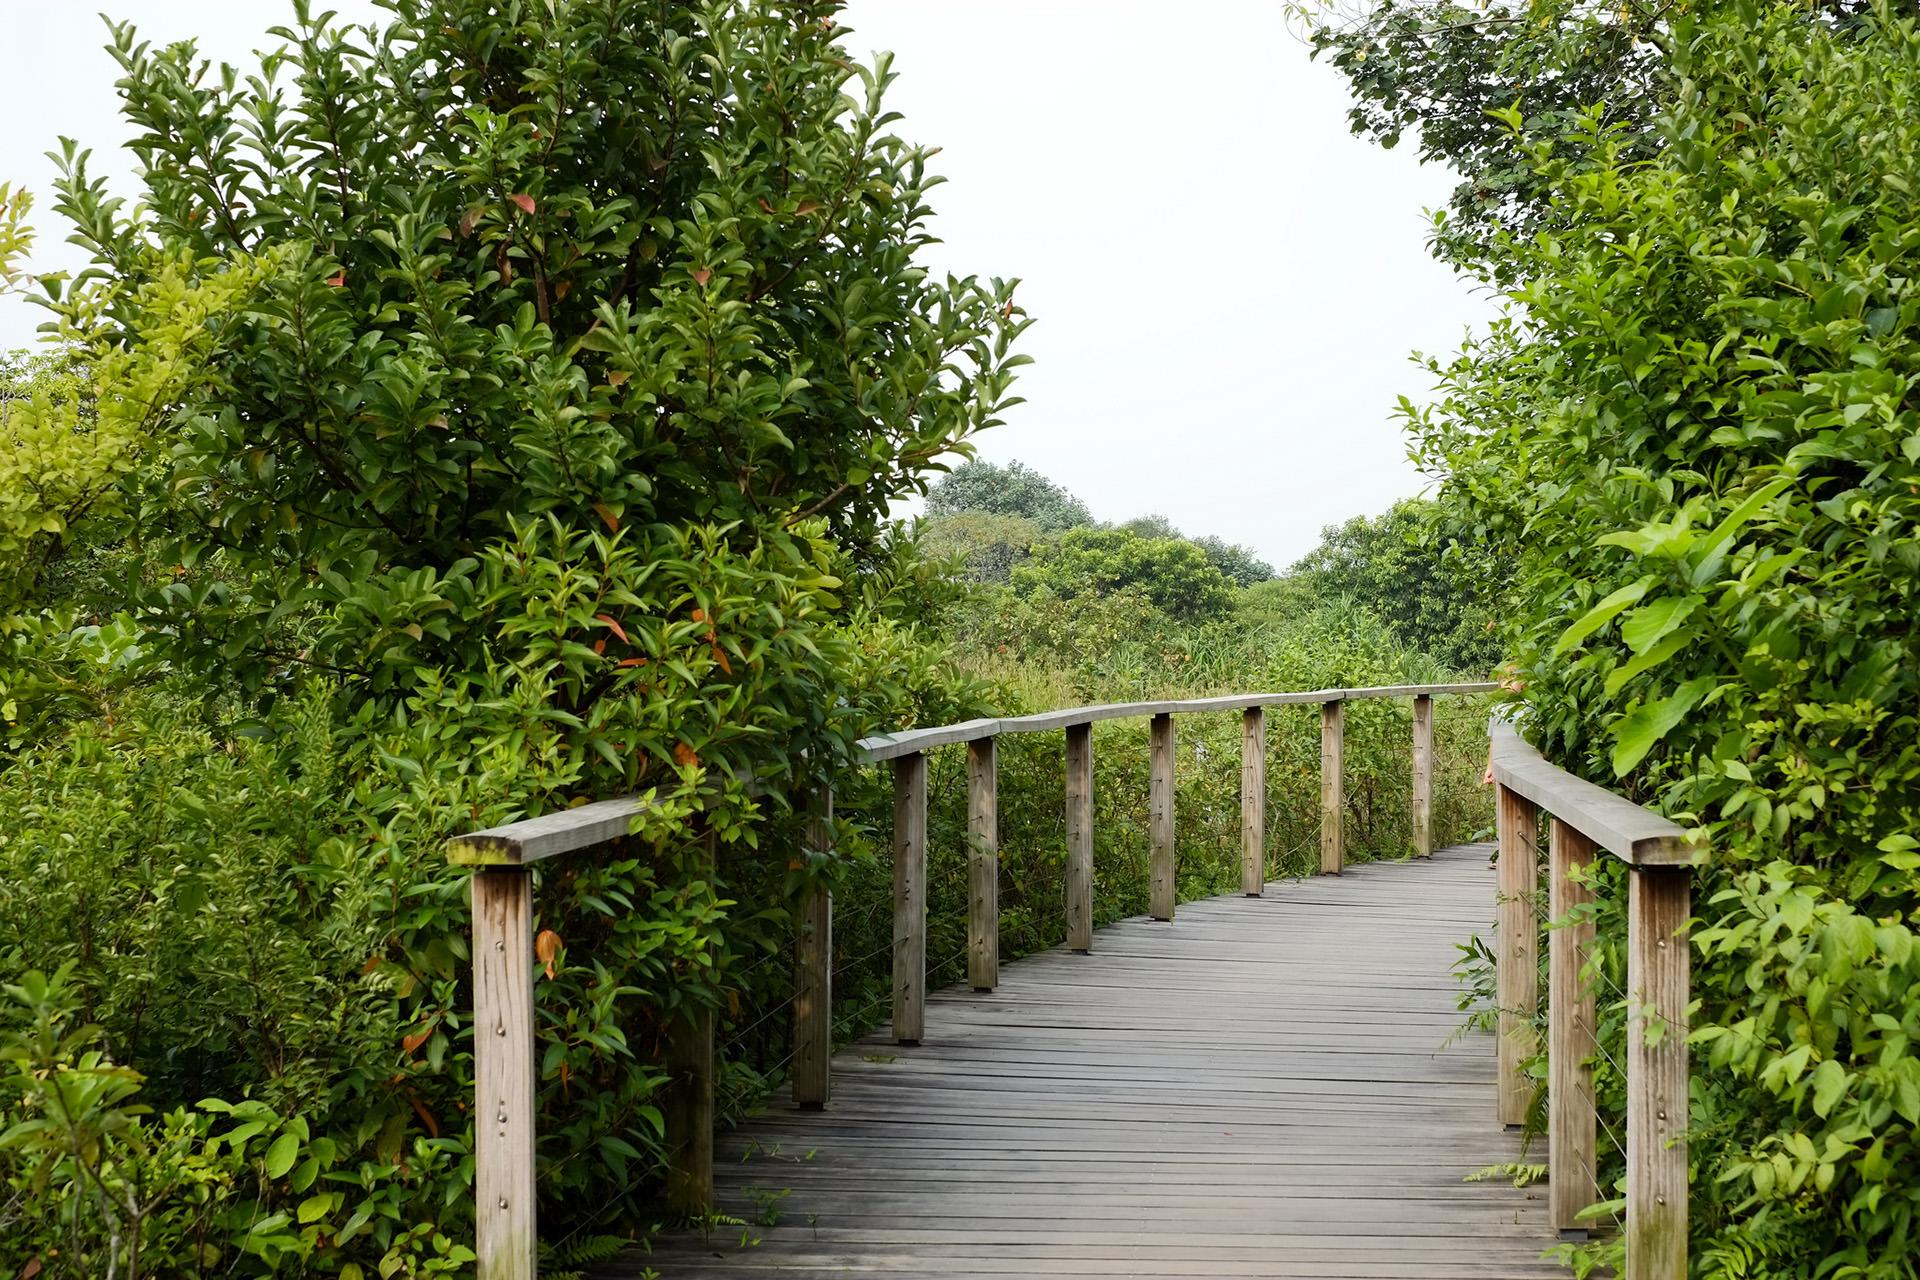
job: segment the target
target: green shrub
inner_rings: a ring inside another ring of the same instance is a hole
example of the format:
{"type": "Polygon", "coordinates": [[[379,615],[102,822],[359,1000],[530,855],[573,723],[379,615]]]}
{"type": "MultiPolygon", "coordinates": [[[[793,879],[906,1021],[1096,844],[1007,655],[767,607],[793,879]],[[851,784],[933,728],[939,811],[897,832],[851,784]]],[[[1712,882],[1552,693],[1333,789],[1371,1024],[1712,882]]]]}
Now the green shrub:
{"type": "MultiPolygon", "coordinates": [[[[1920,371],[1920,35],[1884,10],[1839,24],[1800,8],[1735,5],[1677,19],[1666,46],[1674,101],[1653,160],[1633,160],[1599,110],[1585,118],[1574,161],[1535,156],[1555,194],[1551,234],[1503,243],[1488,275],[1512,274],[1516,312],[1446,369],[1447,401],[1414,423],[1462,518],[1486,530],[1519,582],[1513,628],[1533,733],[1550,756],[1703,828],[1716,852],[1697,894],[1693,1224],[1703,1273],[1733,1276],[1910,1276],[1920,1224],[1920,1082],[1911,1054],[1920,1014],[1912,963],[1920,792],[1920,666],[1913,646],[1920,599],[1920,417],[1910,393],[1920,371]]],[[[1620,983],[1620,871],[1606,867],[1602,972],[1620,983]]]]}

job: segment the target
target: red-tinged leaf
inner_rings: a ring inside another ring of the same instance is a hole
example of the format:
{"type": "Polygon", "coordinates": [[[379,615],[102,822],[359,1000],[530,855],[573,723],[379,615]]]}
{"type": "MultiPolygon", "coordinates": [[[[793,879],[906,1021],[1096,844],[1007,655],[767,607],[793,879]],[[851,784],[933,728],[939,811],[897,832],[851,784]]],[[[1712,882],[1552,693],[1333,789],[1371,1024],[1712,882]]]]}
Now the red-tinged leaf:
{"type": "Polygon", "coordinates": [[[700,762],[699,757],[690,746],[683,742],[675,746],[673,754],[677,763],[684,767],[697,767],[700,762]]]}
{"type": "Polygon", "coordinates": [[[823,207],[820,202],[806,198],[797,204],[794,211],[796,215],[803,216],[817,212],[823,207]]]}
{"type": "Polygon", "coordinates": [[[479,207],[471,207],[463,212],[458,224],[459,232],[463,238],[471,237],[477,223],[484,211],[479,207]]]}
{"type": "Polygon", "coordinates": [[[40,1259],[36,1256],[28,1261],[19,1274],[18,1280],[33,1280],[42,1273],[43,1267],[40,1259]]]}
{"type": "Polygon", "coordinates": [[[534,197],[525,193],[512,193],[507,198],[524,213],[528,215],[534,214],[536,210],[536,203],[534,197]]]}
{"type": "Polygon", "coordinates": [[[696,285],[704,287],[710,278],[712,273],[710,269],[704,267],[692,271],[691,275],[696,285]]]}
{"type": "Polygon", "coordinates": [[[763,197],[758,200],[759,205],[766,213],[773,213],[773,207],[767,199],[763,197]]]}
{"type": "Polygon", "coordinates": [[[604,504],[596,502],[592,504],[592,508],[600,517],[612,532],[618,532],[620,525],[620,520],[617,514],[604,504]]]}
{"type": "Polygon", "coordinates": [[[329,287],[343,287],[345,280],[345,271],[343,269],[333,276],[328,278],[325,282],[329,287]]]}
{"type": "Polygon", "coordinates": [[[711,650],[712,656],[716,664],[730,677],[733,673],[730,663],[723,649],[715,643],[711,650]]]}
{"type": "Polygon", "coordinates": [[[630,657],[620,661],[616,664],[616,668],[625,668],[645,665],[647,660],[639,657],[630,657]]]}
{"type": "Polygon", "coordinates": [[[563,1095],[570,1096],[570,1068],[566,1060],[562,1059],[558,1066],[558,1072],[563,1088],[563,1095]]]}
{"type": "Polygon", "coordinates": [[[431,1137],[436,1138],[440,1137],[440,1130],[436,1119],[428,1110],[419,1097],[411,1090],[407,1091],[408,1100],[428,1131],[431,1137]]]}
{"type": "Polygon", "coordinates": [[[555,301],[563,301],[571,289],[573,283],[569,280],[564,280],[557,282],[554,286],[555,301]]]}
{"type": "Polygon", "coordinates": [[[361,975],[366,976],[371,974],[378,967],[381,962],[382,958],[380,954],[376,953],[369,956],[362,968],[361,975]]]}
{"type": "Polygon", "coordinates": [[[625,384],[630,378],[630,372],[622,370],[615,370],[607,373],[607,380],[610,385],[617,387],[625,384]]]}
{"type": "Polygon", "coordinates": [[[606,641],[604,637],[595,642],[593,646],[593,652],[597,655],[604,655],[605,651],[606,641]]]}
{"type": "Polygon", "coordinates": [[[693,609],[691,616],[693,622],[699,623],[707,621],[707,615],[703,608],[697,607],[693,609]]]}
{"type": "Polygon", "coordinates": [[[403,1037],[402,1043],[403,1049],[410,1058],[422,1046],[432,1033],[430,1028],[403,1037]]]}
{"type": "Polygon", "coordinates": [[[631,642],[618,621],[611,616],[606,614],[596,615],[595,620],[600,622],[613,632],[622,642],[630,644],[631,642]]]}
{"type": "Polygon", "coordinates": [[[502,284],[512,283],[513,275],[506,242],[502,241],[499,245],[496,252],[496,269],[501,279],[502,284]]]}
{"type": "Polygon", "coordinates": [[[556,959],[562,944],[560,936],[552,930],[543,930],[537,935],[535,943],[535,952],[538,959],[544,964],[546,974],[549,980],[554,979],[556,972],[556,959]]]}

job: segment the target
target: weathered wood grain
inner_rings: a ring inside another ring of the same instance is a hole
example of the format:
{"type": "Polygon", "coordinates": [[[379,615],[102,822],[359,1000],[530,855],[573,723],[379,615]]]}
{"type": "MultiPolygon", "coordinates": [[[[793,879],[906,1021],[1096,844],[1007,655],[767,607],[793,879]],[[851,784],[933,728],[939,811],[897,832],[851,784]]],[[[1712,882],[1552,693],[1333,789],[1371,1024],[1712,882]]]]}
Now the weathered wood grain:
{"type": "Polygon", "coordinates": [[[1176,905],[1175,837],[1175,768],[1176,748],[1174,724],[1171,714],[1157,714],[1150,720],[1150,890],[1149,895],[1150,913],[1155,920],[1169,921],[1173,919],[1176,905]]]}
{"type": "Polygon", "coordinates": [[[1691,871],[1647,866],[1630,873],[1628,969],[1629,1020],[1625,1066],[1628,1074],[1626,1224],[1627,1274],[1634,1278],[1684,1278],[1688,1272],[1688,1150],[1685,1138],[1689,1104],[1687,1043],[1690,957],[1687,926],[1690,913],[1691,871]]]}
{"type": "Polygon", "coordinates": [[[488,868],[471,877],[474,989],[476,1255],[478,1280],[534,1280],[536,1263],[535,1124],[535,1057],[533,1007],[532,873],[522,868],[488,868]]]}
{"type": "Polygon", "coordinates": [[[1432,820],[1433,704],[1431,695],[1421,694],[1413,698],[1412,780],[1411,804],[1414,851],[1418,857],[1430,857],[1432,852],[1432,820]]]}
{"type": "MultiPolygon", "coordinates": [[[[1559,1230],[1573,1230],[1591,1225],[1579,1215],[1599,1200],[1596,1166],[1596,1117],[1590,1060],[1596,1052],[1595,996],[1582,974],[1595,942],[1595,926],[1590,917],[1554,928],[1549,932],[1548,1055],[1549,1171],[1553,1221],[1559,1230]]],[[[1592,889],[1574,878],[1574,872],[1588,867],[1597,852],[1594,842],[1557,816],[1549,823],[1550,913],[1553,921],[1565,920],[1573,909],[1593,901],[1592,889]]]]}
{"type": "Polygon", "coordinates": [[[1265,875],[1265,821],[1267,790],[1265,714],[1263,708],[1247,708],[1243,714],[1241,788],[1241,851],[1242,893],[1248,896],[1260,896],[1263,890],[1265,875]]]}
{"type": "Polygon", "coordinates": [[[837,1056],[834,1107],[823,1113],[774,1108],[723,1141],[718,1206],[751,1225],[712,1234],[676,1234],[620,1261],[608,1275],[733,1280],[783,1273],[948,1277],[1264,1276],[1293,1280],[1545,1280],[1567,1274],[1539,1257],[1554,1242],[1543,1189],[1464,1180],[1478,1168],[1519,1158],[1519,1137],[1492,1125],[1493,1037],[1456,1033],[1455,943],[1485,924],[1495,879],[1485,846],[1438,851],[1431,861],[1350,866],[1344,876],[1269,883],[1262,894],[1184,903],[1173,926],[1136,918],[1102,930],[1092,959],[1056,949],[1005,965],[993,994],[973,994],[965,984],[930,997],[926,1040],[907,1054],[876,1033],[837,1056]]]}
{"type": "Polygon", "coordinates": [[[1507,1125],[1523,1125],[1532,1093],[1532,1082],[1524,1073],[1523,1064],[1536,1050],[1534,1023],[1538,1005],[1538,926],[1535,915],[1538,875],[1539,811],[1526,797],[1496,783],[1496,823],[1498,839],[1498,886],[1496,912],[1496,965],[1498,1120],[1507,1125]]]}
{"type": "Polygon", "coordinates": [[[1497,719],[1490,724],[1491,766],[1496,782],[1523,796],[1541,809],[1577,829],[1590,843],[1633,865],[1697,865],[1707,860],[1710,851],[1700,837],[1657,813],[1549,763],[1506,722],[1497,719]]]}
{"type": "Polygon", "coordinates": [[[1344,867],[1344,705],[1340,700],[1322,702],[1321,783],[1321,874],[1341,874],[1344,867]]]}
{"type": "Polygon", "coordinates": [[[894,921],[892,961],[894,1038],[903,1045],[918,1044],[924,1032],[926,988],[926,906],[928,790],[926,756],[916,753],[894,759],[895,789],[893,848],[894,921]]]}
{"type": "Polygon", "coordinates": [[[1065,894],[1066,944],[1071,951],[1088,952],[1092,947],[1094,771],[1091,725],[1073,725],[1066,729],[1065,801],[1066,811],[1067,861],[1065,894]]]}
{"type": "Polygon", "coordinates": [[[997,750],[995,738],[984,738],[968,743],[968,971],[970,984],[977,992],[991,991],[998,981],[999,955],[997,750]]]}

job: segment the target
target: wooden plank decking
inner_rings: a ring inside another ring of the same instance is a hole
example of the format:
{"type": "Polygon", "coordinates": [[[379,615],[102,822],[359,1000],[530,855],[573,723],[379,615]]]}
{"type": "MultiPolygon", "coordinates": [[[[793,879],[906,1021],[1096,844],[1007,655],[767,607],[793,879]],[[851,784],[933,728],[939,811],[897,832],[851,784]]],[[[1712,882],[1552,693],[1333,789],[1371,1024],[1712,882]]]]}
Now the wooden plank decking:
{"type": "Polygon", "coordinates": [[[832,1108],[803,1113],[781,1103],[723,1140],[717,1170],[719,1207],[749,1224],[679,1235],[621,1261],[612,1274],[728,1280],[784,1272],[934,1277],[1209,1276],[1519,1280],[1567,1275],[1539,1257],[1552,1242],[1543,1190],[1462,1181],[1473,1170],[1519,1157],[1519,1142],[1496,1123],[1493,1039],[1480,1033],[1456,1040],[1455,944],[1492,920],[1495,882],[1487,845],[1442,850],[1429,862],[1351,865],[1343,876],[1270,884],[1263,898],[1226,897],[1182,905],[1173,924],[1132,919],[1096,933],[1091,956],[1053,950],[1006,966],[994,994],[948,989],[928,1001],[924,1044],[901,1049],[881,1031],[835,1057],[832,1108]]]}

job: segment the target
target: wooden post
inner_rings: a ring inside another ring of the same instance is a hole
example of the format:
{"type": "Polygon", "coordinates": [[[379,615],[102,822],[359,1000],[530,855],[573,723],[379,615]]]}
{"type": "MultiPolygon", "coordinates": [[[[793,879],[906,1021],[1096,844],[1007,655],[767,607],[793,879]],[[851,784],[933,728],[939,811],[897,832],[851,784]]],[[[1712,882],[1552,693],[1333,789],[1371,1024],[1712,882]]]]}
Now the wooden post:
{"type": "MultiPolygon", "coordinates": [[[[685,1012],[668,1024],[665,1063],[670,1078],[661,1103],[667,1147],[666,1198],[670,1208],[687,1217],[706,1211],[713,1201],[714,1073],[715,1012],[710,1007],[685,1012]]],[[[700,842],[695,868],[710,876],[714,867],[716,838],[710,830],[700,842]]]]}
{"type": "Polygon", "coordinates": [[[1496,915],[1497,967],[1496,971],[1497,1037],[1497,1111],[1500,1124],[1524,1125],[1532,1086],[1521,1066],[1535,1051],[1533,1023],[1538,1001],[1538,932],[1533,913],[1533,897],[1537,890],[1539,815],[1534,803],[1503,786],[1496,787],[1496,818],[1499,846],[1496,915]]]}
{"type": "Polygon", "coordinates": [[[1690,963],[1687,925],[1690,914],[1690,870],[1685,867],[1635,867],[1629,876],[1628,929],[1627,1133],[1626,1274],[1636,1280],[1684,1280],[1688,1270],[1688,1152],[1684,1135],[1688,1121],[1687,1016],[1690,963]]]}
{"type": "Polygon", "coordinates": [[[1247,896],[1260,896],[1263,892],[1265,876],[1266,745],[1264,708],[1252,707],[1243,712],[1241,795],[1242,892],[1247,896]]]}
{"type": "Polygon", "coordinates": [[[924,1033],[926,970],[926,903],[927,763],[924,754],[916,752],[895,758],[893,1002],[893,1030],[896,1041],[903,1045],[918,1045],[924,1033]]]}
{"type": "MultiPolygon", "coordinates": [[[[820,1109],[830,1100],[832,923],[832,898],[829,889],[811,883],[803,892],[795,916],[794,1056],[791,1079],[793,1102],[803,1108],[820,1109]]],[[[831,841],[832,795],[830,788],[821,787],[805,830],[809,852],[825,852],[831,841]]]]}
{"type": "Polygon", "coordinates": [[[533,1002],[532,892],[530,871],[521,866],[480,869],[471,876],[474,987],[476,1256],[478,1280],[534,1280],[536,1264],[535,1123],[535,1056],[533,1002]]]}
{"type": "Polygon", "coordinates": [[[1417,857],[1431,858],[1433,850],[1432,819],[1432,765],[1433,701],[1431,695],[1416,695],[1413,701],[1412,791],[1412,817],[1414,852],[1417,857]]]}
{"type": "Polygon", "coordinates": [[[1172,921],[1176,902],[1175,859],[1175,738],[1171,714],[1153,715],[1150,722],[1150,839],[1151,847],[1150,914],[1154,920],[1172,921]]]}
{"type": "Polygon", "coordinates": [[[996,739],[989,737],[967,743],[968,785],[968,868],[969,890],[968,931],[968,968],[970,985],[976,992],[990,992],[998,983],[998,907],[997,760],[996,739]]]}
{"type": "MultiPolygon", "coordinates": [[[[1580,1229],[1589,1225],[1577,1215],[1599,1201],[1595,1164],[1596,1116],[1589,1059],[1596,1053],[1594,995],[1580,976],[1594,943],[1594,924],[1590,918],[1577,923],[1554,926],[1549,935],[1549,1164],[1551,1221],[1558,1230],[1580,1229]]],[[[1591,889],[1572,880],[1573,871],[1590,866],[1596,845],[1568,824],[1555,817],[1550,823],[1550,912],[1557,923],[1573,910],[1592,901],[1591,889]]]]}
{"type": "Polygon", "coordinates": [[[1341,874],[1344,866],[1343,727],[1343,702],[1335,700],[1322,703],[1321,789],[1321,874],[1341,874]]]}
{"type": "Polygon", "coordinates": [[[1067,867],[1066,884],[1067,946],[1075,952],[1088,953],[1092,942],[1093,851],[1093,757],[1091,724],[1078,724],[1066,728],[1066,793],[1067,867]]]}

